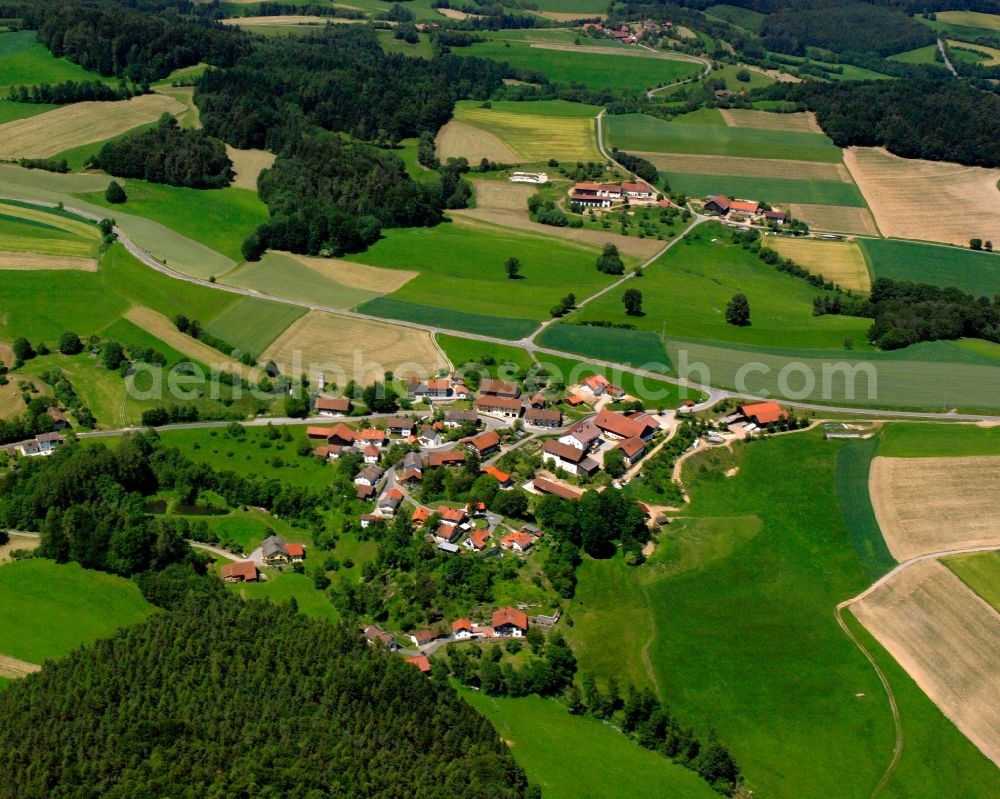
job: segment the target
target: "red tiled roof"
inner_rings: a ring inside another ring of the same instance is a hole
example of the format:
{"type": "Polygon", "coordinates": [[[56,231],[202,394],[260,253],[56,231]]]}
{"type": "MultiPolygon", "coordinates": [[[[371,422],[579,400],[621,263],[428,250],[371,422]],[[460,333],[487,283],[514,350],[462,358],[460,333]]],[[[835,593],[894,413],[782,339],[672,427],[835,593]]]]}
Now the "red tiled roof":
{"type": "Polygon", "coordinates": [[[594,420],[594,424],[603,431],[625,438],[642,437],[646,426],[643,422],[622,415],[606,409],[602,409],[594,420]]]}
{"type": "Polygon", "coordinates": [[[439,506],[435,511],[443,521],[449,521],[458,524],[465,520],[467,514],[464,510],[443,506],[439,506]]]}
{"type": "Polygon", "coordinates": [[[418,655],[406,659],[406,662],[414,665],[423,673],[429,673],[431,670],[431,666],[428,658],[424,655],[418,655]]]}
{"type": "Polygon", "coordinates": [[[472,628],[472,624],[466,619],[458,619],[452,623],[451,628],[453,633],[462,630],[467,630],[471,632],[472,628]]]}
{"type": "Polygon", "coordinates": [[[573,395],[566,400],[569,405],[574,407],[585,403],[586,399],[579,395],[573,395]]]}
{"type": "Polygon", "coordinates": [[[385,439],[386,435],[385,431],[374,428],[367,428],[361,432],[358,438],[363,441],[382,441],[385,439]]]}
{"type": "Polygon", "coordinates": [[[423,630],[419,630],[411,634],[411,635],[417,642],[419,646],[434,640],[438,637],[436,633],[431,630],[423,630]]]}
{"type": "Polygon", "coordinates": [[[386,493],[386,497],[390,499],[397,499],[401,500],[404,496],[402,491],[396,487],[393,487],[386,493]]]}
{"type": "Polygon", "coordinates": [[[328,439],[335,428],[309,426],[306,431],[309,438],[317,438],[328,439]]]}
{"type": "Polygon", "coordinates": [[[582,495],[583,492],[570,486],[544,478],[536,478],[533,482],[533,486],[535,490],[543,493],[549,493],[567,500],[578,501],[582,495]]]}
{"type": "Polygon", "coordinates": [[[418,523],[422,523],[430,517],[431,513],[429,509],[422,507],[417,507],[414,511],[411,517],[411,521],[415,524],[418,523]]]}
{"type": "Polygon", "coordinates": [[[477,551],[483,549],[491,535],[488,528],[476,528],[471,532],[469,537],[474,547],[477,551]]]}
{"type": "Polygon", "coordinates": [[[431,452],[428,456],[428,466],[432,467],[463,464],[465,459],[465,451],[459,448],[455,448],[447,451],[439,452],[431,452]]]}
{"type": "Polygon", "coordinates": [[[446,378],[440,379],[428,380],[427,383],[428,390],[446,390],[451,388],[451,381],[446,378]]]}
{"type": "Polygon", "coordinates": [[[567,462],[576,464],[587,458],[587,453],[580,449],[550,439],[545,442],[543,449],[544,453],[553,455],[567,462]]]}
{"type": "Polygon", "coordinates": [[[492,430],[488,430],[478,435],[464,440],[465,442],[473,445],[477,451],[482,452],[493,448],[499,446],[500,441],[498,433],[492,430]]]}
{"type": "Polygon", "coordinates": [[[241,578],[245,580],[253,580],[257,579],[257,568],[253,561],[244,561],[240,562],[228,563],[222,566],[221,571],[222,578],[241,578]]]}
{"type": "Polygon", "coordinates": [[[633,458],[644,450],[645,446],[645,442],[640,437],[633,437],[620,441],[615,447],[621,449],[626,457],[633,458]]]}
{"type": "Polygon", "coordinates": [[[536,408],[529,408],[526,413],[525,418],[528,422],[537,422],[550,421],[558,424],[561,420],[562,416],[560,411],[554,409],[536,408]]]}
{"type": "Polygon", "coordinates": [[[596,374],[588,377],[582,381],[585,386],[593,387],[607,388],[611,383],[602,375],[596,374]]]}
{"type": "Polygon", "coordinates": [[[654,190],[645,184],[636,182],[624,182],[622,185],[622,190],[627,192],[644,193],[654,193],[654,190]]]}
{"type": "Polygon", "coordinates": [[[479,397],[475,401],[475,405],[477,409],[491,409],[514,410],[520,410],[522,406],[520,399],[512,397],[488,395],[479,397]]]}
{"type": "Polygon", "coordinates": [[[495,611],[492,615],[492,625],[494,628],[508,624],[518,627],[523,630],[528,630],[528,617],[524,612],[511,607],[506,607],[495,611]]]}
{"type": "Polygon", "coordinates": [[[511,382],[492,379],[481,380],[480,389],[480,394],[490,394],[515,397],[519,395],[520,392],[517,384],[511,382]]]}
{"type": "Polygon", "coordinates": [[[507,482],[511,479],[511,475],[491,465],[489,465],[482,469],[483,473],[488,474],[494,477],[502,484],[507,482]]]}
{"type": "Polygon", "coordinates": [[[777,402],[764,402],[737,406],[737,410],[747,419],[753,419],[758,424],[764,425],[777,422],[787,418],[787,414],[777,402]]]}
{"type": "Polygon", "coordinates": [[[529,548],[532,544],[534,539],[526,533],[520,532],[514,532],[509,534],[502,539],[502,544],[510,549],[515,544],[523,550],[529,548]]]}
{"type": "Polygon", "coordinates": [[[346,397],[328,398],[320,397],[316,399],[315,408],[318,411],[325,411],[347,412],[350,407],[350,400],[346,397]]]}
{"type": "Polygon", "coordinates": [[[297,543],[287,543],[285,546],[285,550],[289,557],[303,557],[305,553],[305,548],[303,544],[297,543]]]}

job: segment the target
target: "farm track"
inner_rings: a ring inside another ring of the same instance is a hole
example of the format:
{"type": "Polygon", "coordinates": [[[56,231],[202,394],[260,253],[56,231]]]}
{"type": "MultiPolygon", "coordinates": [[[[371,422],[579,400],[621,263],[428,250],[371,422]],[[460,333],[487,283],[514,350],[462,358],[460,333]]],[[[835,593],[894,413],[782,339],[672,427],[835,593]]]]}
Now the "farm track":
{"type": "MultiPolygon", "coordinates": [[[[537,353],[575,360],[581,359],[579,354],[540,346],[533,341],[540,329],[530,336],[516,340],[452,330],[443,327],[389,319],[372,315],[315,304],[213,282],[179,272],[169,267],[131,241],[117,225],[113,231],[127,251],[145,265],[169,277],[207,288],[323,312],[344,317],[397,325],[434,334],[453,335],[472,340],[525,349],[533,358],[537,353]]],[[[947,421],[985,421],[1000,422],[1000,415],[920,411],[889,410],[825,405],[801,401],[781,399],[785,406],[821,413],[874,414],[887,418],[947,421]]],[[[710,407],[723,399],[734,398],[763,401],[773,398],[745,394],[698,383],[694,381],[611,361],[588,358],[593,365],[611,368],[707,394],[707,399],[694,410],[710,407]]],[[[99,221],[100,216],[65,205],[64,210],[91,221],[99,221]]],[[[599,150],[608,158],[601,135],[602,112],[597,116],[599,150]]],[[[41,207],[56,207],[56,203],[36,202],[41,207]]],[[[694,225],[708,218],[695,214],[694,225]]],[[[632,277],[627,275],[617,285],[632,277]]],[[[585,305],[592,297],[580,301],[585,305]]],[[[611,289],[605,288],[599,295],[611,289]]],[[[651,264],[655,257],[646,261],[651,264]]]]}

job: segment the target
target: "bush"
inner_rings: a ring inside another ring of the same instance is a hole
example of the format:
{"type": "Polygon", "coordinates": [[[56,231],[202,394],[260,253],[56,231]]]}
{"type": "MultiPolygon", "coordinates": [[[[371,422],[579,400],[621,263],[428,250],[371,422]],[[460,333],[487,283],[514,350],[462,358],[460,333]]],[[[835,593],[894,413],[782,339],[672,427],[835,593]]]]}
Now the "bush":
{"type": "Polygon", "coordinates": [[[113,180],[109,184],[105,193],[105,198],[108,203],[119,204],[126,202],[127,196],[123,188],[118,182],[113,180]]]}

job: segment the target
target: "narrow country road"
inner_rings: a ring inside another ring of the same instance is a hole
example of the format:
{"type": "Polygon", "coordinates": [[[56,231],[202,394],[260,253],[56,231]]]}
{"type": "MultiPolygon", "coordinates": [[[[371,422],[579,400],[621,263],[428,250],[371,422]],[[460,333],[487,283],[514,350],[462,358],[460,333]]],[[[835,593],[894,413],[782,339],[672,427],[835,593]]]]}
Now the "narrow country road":
{"type": "Polygon", "coordinates": [[[958,78],[959,76],[949,57],[944,45],[944,41],[939,37],[937,40],[937,47],[941,55],[945,65],[954,77],[958,78]]]}

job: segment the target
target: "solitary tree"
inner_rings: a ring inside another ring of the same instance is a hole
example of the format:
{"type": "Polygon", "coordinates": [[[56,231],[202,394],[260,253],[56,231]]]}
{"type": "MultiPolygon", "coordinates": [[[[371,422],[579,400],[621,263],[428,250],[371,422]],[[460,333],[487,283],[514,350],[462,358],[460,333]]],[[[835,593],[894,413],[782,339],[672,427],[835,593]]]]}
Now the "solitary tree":
{"type": "Polygon", "coordinates": [[[83,350],[83,345],[78,335],[71,331],[66,331],[60,337],[58,346],[59,352],[65,355],[74,355],[79,353],[83,350]]]}
{"type": "Polygon", "coordinates": [[[623,301],[627,315],[634,316],[642,316],[642,293],[639,289],[629,288],[624,292],[623,301]]]}
{"type": "Polygon", "coordinates": [[[521,261],[516,257],[509,257],[505,264],[505,269],[508,279],[514,280],[520,278],[521,261]]]}
{"type": "Polygon", "coordinates": [[[603,273],[615,275],[619,275],[624,274],[624,265],[619,254],[617,247],[613,244],[608,243],[604,247],[602,254],[597,260],[597,269],[603,273]]]}
{"type": "Polygon", "coordinates": [[[25,361],[29,360],[35,356],[35,352],[30,343],[25,337],[19,337],[12,343],[12,348],[15,358],[15,367],[22,365],[25,361]]]}
{"type": "Polygon", "coordinates": [[[972,238],[969,243],[970,249],[975,250],[981,250],[983,246],[983,241],[979,238],[972,238]]]}
{"type": "Polygon", "coordinates": [[[108,203],[118,204],[126,202],[127,196],[121,185],[116,181],[112,180],[107,187],[105,194],[105,198],[108,203]]]}
{"type": "Polygon", "coordinates": [[[737,293],[729,302],[726,309],[726,321],[730,324],[737,326],[748,326],[751,324],[750,317],[750,309],[748,301],[745,295],[741,293],[737,293]]]}

